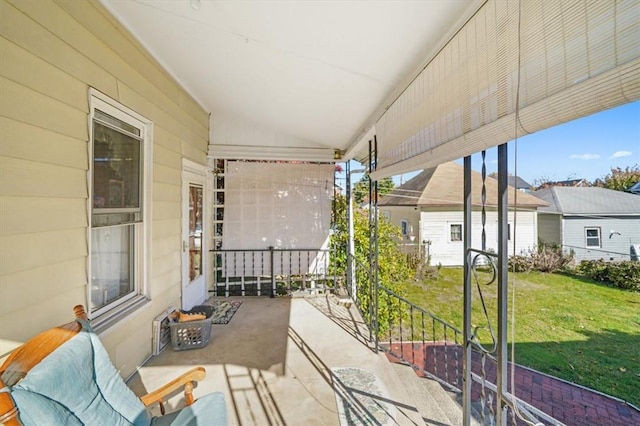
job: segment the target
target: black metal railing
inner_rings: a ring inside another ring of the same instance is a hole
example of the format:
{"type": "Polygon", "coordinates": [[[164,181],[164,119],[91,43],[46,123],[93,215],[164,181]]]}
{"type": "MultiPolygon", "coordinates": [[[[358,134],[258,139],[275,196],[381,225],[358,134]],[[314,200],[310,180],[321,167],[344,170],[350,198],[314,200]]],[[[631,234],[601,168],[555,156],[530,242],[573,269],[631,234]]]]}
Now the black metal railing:
{"type": "Polygon", "coordinates": [[[393,358],[411,365],[421,375],[426,376],[439,382],[450,390],[460,391],[462,387],[463,356],[462,351],[462,331],[390,290],[380,286],[379,292],[380,304],[391,309],[385,314],[388,324],[380,330],[379,340],[381,349],[386,352],[393,358]]]}
{"type": "Polygon", "coordinates": [[[265,249],[246,250],[242,249],[215,249],[210,251],[214,254],[214,293],[218,296],[271,296],[291,294],[296,291],[330,291],[336,288],[341,278],[335,272],[335,264],[331,261],[333,252],[329,249],[279,249],[271,247],[265,249]]]}
{"type": "MultiPolygon", "coordinates": [[[[390,359],[410,365],[419,376],[426,377],[437,381],[448,390],[461,395],[463,387],[464,357],[464,335],[461,329],[451,324],[378,283],[378,297],[377,304],[374,298],[376,293],[371,285],[371,274],[368,267],[351,257],[350,261],[353,268],[352,278],[347,277],[346,286],[365,323],[370,329],[369,341],[378,349],[386,353],[390,359]],[[354,278],[356,286],[351,285],[354,278]]],[[[549,414],[514,396],[512,390],[502,397],[507,401],[508,412],[501,414],[496,412],[497,391],[496,385],[497,361],[494,356],[472,345],[470,365],[471,373],[471,395],[473,415],[483,424],[495,424],[496,415],[504,415],[507,423],[514,425],[527,424],[522,418],[535,424],[561,424],[549,414]]]]}

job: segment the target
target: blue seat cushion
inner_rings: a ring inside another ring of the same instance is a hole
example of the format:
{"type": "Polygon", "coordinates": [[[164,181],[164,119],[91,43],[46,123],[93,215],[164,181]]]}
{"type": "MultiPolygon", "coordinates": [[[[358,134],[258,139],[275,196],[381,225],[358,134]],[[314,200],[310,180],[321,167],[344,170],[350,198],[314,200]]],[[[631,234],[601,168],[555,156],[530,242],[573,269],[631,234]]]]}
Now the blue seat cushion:
{"type": "Polygon", "coordinates": [[[22,422],[26,425],[60,424],[71,425],[82,424],[137,425],[149,425],[151,420],[149,413],[139,399],[126,385],[111,363],[107,353],[99,339],[92,331],[82,331],[63,344],[30,370],[26,377],[13,387],[11,393],[19,409],[22,422]]]}
{"type": "Polygon", "coordinates": [[[226,407],[224,395],[218,391],[204,396],[197,399],[195,403],[180,410],[160,417],[154,417],[152,420],[152,425],[157,426],[194,426],[198,425],[219,426],[226,426],[227,422],[226,407]]]}
{"type": "Polygon", "coordinates": [[[87,323],[83,323],[84,330],[60,346],[30,370],[26,377],[11,388],[11,394],[19,410],[20,419],[25,426],[60,425],[70,426],[81,425],[139,426],[146,425],[227,425],[225,400],[223,394],[218,392],[201,397],[193,404],[178,411],[152,419],[144,404],[128,387],[113,366],[103,345],[87,323]]]}

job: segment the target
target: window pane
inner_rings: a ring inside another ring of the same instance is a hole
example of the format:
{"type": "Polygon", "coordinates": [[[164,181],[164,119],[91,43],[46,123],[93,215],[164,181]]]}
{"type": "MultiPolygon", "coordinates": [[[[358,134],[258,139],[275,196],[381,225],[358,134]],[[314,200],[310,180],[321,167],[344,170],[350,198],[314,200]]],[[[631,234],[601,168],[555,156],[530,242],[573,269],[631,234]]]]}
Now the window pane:
{"type": "Polygon", "coordinates": [[[600,247],[600,229],[596,228],[591,228],[593,229],[586,229],[586,246],[589,247],[600,247]]]}
{"type": "Polygon", "coordinates": [[[202,274],[202,217],[203,191],[202,187],[196,186],[189,186],[189,249],[190,255],[189,259],[190,267],[190,280],[192,281],[202,274]]]}
{"type": "Polygon", "coordinates": [[[140,196],[141,175],[140,171],[141,149],[141,140],[94,121],[93,168],[93,205],[94,209],[134,208],[139,209],[141,205],[140,196]]]}
{"type": "Polygon", "coordinates": [[[136,128],[136,127],[96,109],[94,113],[95,119],[103,122],[120,129],[133,135],[140,137],[141,135],[140,129],[136,128]]]}
{"type": "Polygon", "coordinates": [[[135,225],[125,225],[120,226],[97,228],[92,229],[91,272],[91,290],[92,310],[98,309],[134,292],[135,288],[133,268],[134,260],[133,256],[134,232],[135,225]]]}
{"type": "Polygon", "coordinates": [[[462,225],[458,224],[454,224],[450,226],[450,233],[451,241],[462,241],[462,225]]]}

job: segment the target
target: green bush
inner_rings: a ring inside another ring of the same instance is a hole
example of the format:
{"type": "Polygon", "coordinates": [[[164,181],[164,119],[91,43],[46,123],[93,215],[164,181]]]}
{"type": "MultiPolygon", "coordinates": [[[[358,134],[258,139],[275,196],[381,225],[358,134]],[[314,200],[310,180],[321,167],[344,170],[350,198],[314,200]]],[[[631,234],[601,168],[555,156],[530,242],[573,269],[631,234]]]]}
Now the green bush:
{"type": "MultiPolygon", "coordinates": [[[[415,273],[411,258],[401,251],[397,242],[401,237],[400,228],[391,224],[386,218],[380,216],[378,220],[378,263],[377,267],[378,281],[383,287],[401,296],[406,296],[406,283],[415,273]]],[[[367,308],[372,306],[373,290],[370,286],[369,249],[369,232],[368,211],[361,209],[354,209],[354,238],[355,256],[359,267],[356,268],[356,279],[358,304],[364,311],[362,312],[364,319],[368,324],[372,324],[374,319],[371,313],[367,308]]],[[[346,274],[348,236],[346,218],[346,198],[342,196],[337,196],[334,202],[334,222],[335,230],[331,238],[330,245],[334,251],[332,259],[334,270],[339,274],[346,274]]],[[[379,330],[381,334],[398,323],[403,313],[397,306],[397,300],[389,297],[380,292],[380,296],[378,300],[378,312],[379,330]]]]}
{"type": "Polygon", "coordinates": [[[640,262],[634,261],[628,261],[608,262],[601,259],[599,260],[582,260],[576,269],[577,273],[595,281],[606,283],[622,289],[631,290],[640,292],[640,262]]]}

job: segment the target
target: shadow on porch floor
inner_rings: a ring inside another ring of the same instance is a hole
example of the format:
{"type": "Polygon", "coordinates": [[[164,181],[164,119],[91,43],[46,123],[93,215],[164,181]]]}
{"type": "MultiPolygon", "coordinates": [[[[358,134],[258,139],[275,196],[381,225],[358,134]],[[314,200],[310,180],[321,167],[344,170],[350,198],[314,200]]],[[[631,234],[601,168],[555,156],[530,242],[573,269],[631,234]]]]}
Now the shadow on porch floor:
{"type": "MultiPolygon", "coordinates": [[[[166,383],[180,372],[196,365],[203,365],[207,370],[207,376],[193,392],[196,397],[215,391],[224,392],[230,425],[338,425],[342,424],[447,425],[452,423],[438,408],[417,410],[413,395],[397,366],[392,365],[382,353],[375,353],[365,344],[369,331],[362,323],[354,306],[349,309],[338,303],[334,295],[307,298],[235,297],[226,300],[240,300],[244,302],[227,325],[213,325],[211,341],[206,348],[175,352],[169,347],[145,364],[129,381],[129,385],[137,395],[166,383]],[[375,379],[375,383],[369,382],[366,389],[344,373],[359,371],[375,379]]],[[[167,403],[167,412],[183,405],[181,396],[177,395],[167,403]]]]}

